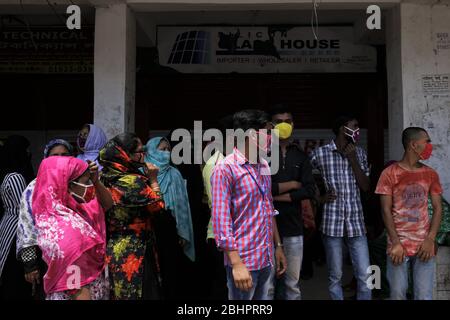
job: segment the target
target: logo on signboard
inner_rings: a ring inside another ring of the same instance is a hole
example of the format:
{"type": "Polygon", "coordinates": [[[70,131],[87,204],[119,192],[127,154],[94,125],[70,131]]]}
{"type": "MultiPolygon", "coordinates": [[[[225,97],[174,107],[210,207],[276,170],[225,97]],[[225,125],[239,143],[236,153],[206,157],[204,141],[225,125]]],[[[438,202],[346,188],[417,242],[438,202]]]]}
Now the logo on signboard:
{"type": "Polygon", "coordinates": [[[242,35],[239,28],[235,33],[229,32],[230,33],[220,32],[218,34],[219,41],[218,46],[219,50],[216,51],[216,55],[255,55],[272,56],[281,59],[280,53],[279,53],[274,41],[275,36],[275,32],[287,32],[284,30],[276,29],[269,27],[266,36],[262,32],[258,32],[254,35],[257,39],[251,40],[249,35],[242,35]],[[239,45],[238,41],[241,38],[245,38],[239,45]]]}
{"type": "Polygon", "coordinates": [[[290,25],[234,26],[158,26],[158,48],[161,53],[159,62],[180,72],[195,73],[222,73],[235,72],[242,73],[263,72],[272,73],[285,72],[289,73],[300,72],[376,72],[376,49],[366,45],[355,44],[353,40],[353,29],[349,27],[321,27],[321,39],[316,39],[312,36],[310,28],[290,25]]]}
{"type": "Polygon", "coordinates": [[[168,64],[209,64],[210,38],[210,34],[209,32],[193,30],[194,31],[189,31],[178,34],[174,43],[168,62],[168,64]]]}

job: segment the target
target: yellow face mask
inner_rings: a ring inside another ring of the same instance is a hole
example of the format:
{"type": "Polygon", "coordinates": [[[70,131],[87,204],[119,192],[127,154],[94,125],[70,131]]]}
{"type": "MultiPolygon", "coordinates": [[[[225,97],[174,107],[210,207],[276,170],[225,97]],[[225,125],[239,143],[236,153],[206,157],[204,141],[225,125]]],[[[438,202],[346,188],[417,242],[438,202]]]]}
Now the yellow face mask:
{"type": "Polygon", "coordinates": [[[287,139],[291,136],[293,129],[292,125],[285,122],[283,122],[278,124],[274,127],[275,131],[275,135],[276,133],[280,139],[287,139]]]}

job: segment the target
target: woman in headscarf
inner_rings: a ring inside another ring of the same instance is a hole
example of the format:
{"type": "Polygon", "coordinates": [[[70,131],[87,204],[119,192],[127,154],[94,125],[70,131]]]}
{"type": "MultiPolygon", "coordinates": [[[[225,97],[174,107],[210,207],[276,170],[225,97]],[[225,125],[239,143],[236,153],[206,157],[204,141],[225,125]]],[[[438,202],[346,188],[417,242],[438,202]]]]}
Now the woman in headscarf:
{"type": "Polygon", "coordinates": [[[25,137],[15,135],[7,138],[5,142],[0,160],[0,191],[4,214],[0,223],[0,299],[27,299],[31,298],[31,286],[27,284],[23,276],[20,265],[15,257],[16,247],[15,242],[18,222],[20,202],[21,196],[24,190],[33,177],[33,172],[28,151],[29,142],[25,137]]]}
{"type": "Polygon", "coordinates": [[[48,300],[98,300],[106,298],[108,293],[106,281],[103,272],[105,266],[106,240],[104,210],[108,210],[113,204],[111,196],[109,192],[98,179],[98,168],[94,162],[88,163],[77,158],[60,156],[52,156],[43,160],[40,166],[32,199],[32,212],[38,234],[38,244],[42,252],[43,259],[48,267],[47,271],[44,277],[44,289],[48,300]]]}
{"type": "MultiPolygon", "coordinates": [[[[107,142],[107,137],[102,129],[93,124],[86,124],[80,131],[77,138],[77,143],[78,149],[82,152],[76,157],[85,161],[95,161],[99,166],[98,159],[100,150],[104,147],[107,142]]],[[[98,167],[102,170],[101,166],[98,167]]]]}
{"type": "Polygon", "coordinates": [[[195,262],[194,233],[188,195],[185,181],[178,169],[170,165],[171,154],[169,141],[161,137],[156,137],[148,141],[146,146],[147,150],[145,161],[154,164],[159,168],[158,177],[158,181],[165,204],[166,211],[155,221],[156,238],[158,246],[158,251],[161,263],[162,279],[164,292],[167,299],[180,299],[184,298],[187,275],[183,271],[189,268],[179,268],[183,265],[190,264],[190,262],[184,260],[183,253],[191,262],[195,262]]]}
{"type": "Polygon", "coordinates": [[[165,207],[161,196],[157,178],[158,167],[144,163],[144,147],[140,139],[134,133],[124,133],[113,138],[100,153],[100,162],[103,166],[102,179],[106,187],[110,189],[115,205],[107,214],[107,224],[109,237],[107,249],[109,272],[111,287],[111,294],[114,299],[121,300],[160,299],[159,270],[155,248],[151,217],[165,207]]]}
{"type": "MultiPolygon", "coordinates": [[[[36,181],[36,179],[30,183],[22,194],[20,206],[16,244],[16,251],[17,259],[23,264],[26,281],[32,284],[32,295],[36,299],[41,299],[45,298],[43,287],[43,282],[42,277],[46,269],[45,263],[41,260],[41,252],[38,246],[37,237],[37,232],[33,218],[32,211],[32,197],[36,181]]],[[[52,156],[71,156],[73,153],[73,149],[70,143],[61,139],[53,139],[45,146],[44,153],[44,158],[52,156]]]]}

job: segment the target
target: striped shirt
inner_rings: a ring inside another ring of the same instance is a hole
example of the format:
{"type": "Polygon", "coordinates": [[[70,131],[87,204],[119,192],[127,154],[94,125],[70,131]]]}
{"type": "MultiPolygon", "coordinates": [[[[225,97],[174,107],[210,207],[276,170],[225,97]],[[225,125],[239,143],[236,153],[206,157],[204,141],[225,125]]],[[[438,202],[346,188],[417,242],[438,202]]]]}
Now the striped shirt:
{"type": "Polygon", "coordinates": [[[22,194],[26,187],[26,183],[24,177],[18,173],[11,173],[6,175],[0,187],[0,193],[5,211],[0,223],[0,276],[4,266],[10,250],[12,242],[16,235],[18,222],[20,203],[22,194]]]}
{"type": "Polygon", "coordinates": [[[18,258],[22,257],[21,256],[20,252],[24,249],[36,246],[38,246],[37,238],[38,234],[32,213],[32,197],[36,182],[35,178],[26,188],[22,194],[19,213],[17,234],[16,243],[16,253],[18,258]]]}
{"type": "MultiPolygon", "coordinates": [[[[242,261],[250,271],[259,270],[273,265],[273,217],[275,213],[271,192],[271,176],[261,174],[269,169],[267,162],[263,160],[258,164],[250,164],[243,154],[235,148],[233,152],[216,165],[211,179],[212,191],[212,210],[213,228],[217,246],[224,251],[232,251],[237,250],[242,261]]],[[[231,264],[225,254],[225,265],[231,264]]]]}
{"type": "MultiPolygon", "coordinates": [[[[360,196],[360,191],[351,165],[347,158],[338,152],[335,142],[331,140],[331,143],[316,149],[311,154],[311,164],[314,168],[319,170],[325,182],[327,188],[331,187],[335,191],[337,198],[335,201],[325,203],[323,210],[322,224],[320,229],[325,235],[335,237],[341,237],[345,236],[352,237],[361,236],[366,233],[362,206],[360,196]]],[[[362,170],[368,177],[370,173],[366,153],[362,148],[356,146],[356,156],[362,170]]]]}

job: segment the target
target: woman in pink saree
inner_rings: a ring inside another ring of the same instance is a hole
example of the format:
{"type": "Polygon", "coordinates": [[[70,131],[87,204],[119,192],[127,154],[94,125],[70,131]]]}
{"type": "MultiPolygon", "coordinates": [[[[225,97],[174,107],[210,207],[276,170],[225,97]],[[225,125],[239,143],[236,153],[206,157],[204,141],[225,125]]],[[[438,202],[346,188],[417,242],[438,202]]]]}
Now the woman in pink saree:
{"type": "Polygon", "coordinates": [[[106,240],[104,210],[108,210],[113,204],[111,196],[109,192],[98,179],[98,168],[94,161],[90,163],[71,157],[54,156],[43,160],[39,168],[32,203],[32,210],[38,234],[38,244],[42,251],[43,258],[49,267],[44,277],[44,289],[49,300],[65,300],[69,299],[86,300],[106,299],[108,290],[106,281],[104,276],[106,240]]]}

